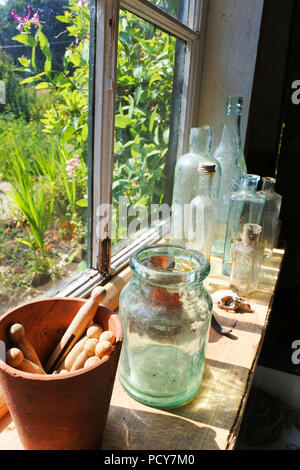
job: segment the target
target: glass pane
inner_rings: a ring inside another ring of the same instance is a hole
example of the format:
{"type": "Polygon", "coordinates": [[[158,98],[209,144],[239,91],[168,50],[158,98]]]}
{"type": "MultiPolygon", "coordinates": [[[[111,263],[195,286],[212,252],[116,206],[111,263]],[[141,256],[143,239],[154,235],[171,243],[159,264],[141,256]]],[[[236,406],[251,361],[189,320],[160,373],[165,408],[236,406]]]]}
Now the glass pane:
{"type": "Polygon", "coordinates": [[[119,249],[142,230],[156,223],[156,219],[168,216],[168,210],[166,197],[174,168],[170,162],[175,162],[177,149],[178,123],[180,112],[183,60],[185,49],[185,43],[169,35],[131,13],[121,10],[120,14],[118,56],[115,129],[113,199],[113,243],[123,241],[117,245],[119,249]],[[166,209],[166,213],[159,212],[160,208],[166,209]]]}
{"type": "Polygon", "coordinates": [[[182,23],[188,26],[188,11],[189,5],[191,0],[146,0],[149,2],[158,7],[165,12],[182,23]]]}
{"type": "Polygon", "coordinates": [[[34,297],[47,295],[86,267],[87,240],[88,144],[89,57],[90,17],[92,3],[85,0],[58,0],[30,1],[30,8],[27,1],[2,0],[0,4],[0,198],[1,207],[0,228],[0,313],[15,305],[34,297]]]}

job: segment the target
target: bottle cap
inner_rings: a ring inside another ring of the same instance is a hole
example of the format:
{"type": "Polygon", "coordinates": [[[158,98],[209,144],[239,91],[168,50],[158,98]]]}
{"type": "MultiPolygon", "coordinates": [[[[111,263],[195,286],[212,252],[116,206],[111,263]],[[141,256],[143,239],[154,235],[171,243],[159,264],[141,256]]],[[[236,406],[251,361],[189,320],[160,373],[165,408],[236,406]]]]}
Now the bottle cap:
{"type": "Polygon", "coordinates": [[[203,174],[211,173],[215,173],[216,169],[216,165],[214,163],[208,162],[202,162],[198,165],[197,172],[203,174]]]}

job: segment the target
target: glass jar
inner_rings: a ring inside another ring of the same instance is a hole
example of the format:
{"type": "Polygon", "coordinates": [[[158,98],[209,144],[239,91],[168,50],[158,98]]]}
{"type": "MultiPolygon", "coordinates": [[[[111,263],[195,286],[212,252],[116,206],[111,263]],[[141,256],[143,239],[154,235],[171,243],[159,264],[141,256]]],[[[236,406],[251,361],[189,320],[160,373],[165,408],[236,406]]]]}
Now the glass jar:
{"type": "Polygon", "coordinates": [[[282,201],[282,196],[275,192],[275,187],[276,179],[271,177],[263,177],[262,179],[263,183],[262,188],[258,193],[265,197],[266,203],[264,214],[262,240],[264,244],[264,257],[267,258],[271,257],[273,250],[277,233],[278,228],[278,224],[280,212],[282,201]]]}
{"type": "Polygon", "coordinates": [[[173,193],[171,222],[170,241],[177,244],[184,244],[184,239],[186,235],[184,232],[184,227],[189,225],[186,220],[188,215],[185,209],[197,195],[198,187],[198,175],[197,171],[200,163],[207,162],[215,164],[215,175],[212,187],[212,197],[217,200],[219,190],[221,173],[219,162],[213,158],[211,151],[212,149],[213,129],[210,125],[197,128],[190,129],[190,141],[189,152],[180,157],[175,166],[173,193]]]}
{"type": "Polygon", "coordinates": [[[214,154],[214,158],[219,162],[221,169],[221,180],[217,208],[216,226],[212,252],[216,256],[223,256],[231,194],[239,189],[240,179],[242,175],[247,173],[246,165],[244,155],[242,148],[240,127],[244,98],[241,96],[228,96],[226,110],[226,115],[224,125],[220,142],[214,154]]]}
{"type": "Polygon", "coordinates": [[[140,249],[131,258],[132,279],[120,293],[119,312],[124,331],[124,337],[119,367],[119,377],[124,388],[132,397],[141,402],[152,406],[165,407],[180,405],[192,399],[201,385],[205,359],[205,349],[207,343],[212,311],[212,300],[202,283],[209,273],[210,265],[207,259],[200,253],[174,245],[155,245],[140,249]]]}
{"type": "Polygon", "coordinates": [[[261,176],[248,174],[241,177],[241,190],[232,193],[230,203],[225,244],[223,259],[222,270],[224,275],[230,276],[232,256],[236,243],[239,243],[242,239],[243,228],[245,224],[250,223],[262,226],[265,206],[265,198],[257,192],[257,187],[261,176]]]}

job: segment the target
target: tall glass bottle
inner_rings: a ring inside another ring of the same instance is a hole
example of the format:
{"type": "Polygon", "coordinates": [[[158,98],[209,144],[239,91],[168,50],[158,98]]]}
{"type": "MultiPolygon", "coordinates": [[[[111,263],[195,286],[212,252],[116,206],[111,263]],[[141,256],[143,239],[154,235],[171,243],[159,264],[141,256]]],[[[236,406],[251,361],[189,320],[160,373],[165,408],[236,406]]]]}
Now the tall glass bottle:
{"type": "Polygon", "coordinates": [[[258,192],[260,194],[265,197],[266,203],[264,214],[262,237],[262,241],[264,244],[264,257],[269,258],[272,254],[273,250],[278,227],[278,223],[282,200],[282,196],[275,192],[275,187],[276,179],[271,177],[263,177],[262,180],[263,181],[262,190],[258,192]]]}
{"type": "Polygon", "coordinates": [[[215,172],[215,164],[208,162],[200,163],[198,167],[198,195],[191,201],[191,222],[189,226],[191,233],[188,240],[185,242],[185,246],[190,248],[196,250],[206,256],[208,260],[210,259],[214,230],[216,214],[216,201],[212,196],[212,188],[215,172]]]}
{"type": "Polygon", "coordinates": [[[265,198],[257,192],[257,188],[260,176],[248,174],[250,175],[243,175],[241,179],[241,189],[232,193],[229,210],[227,227],[224,251],[223,260],[223,274],[229,276],[230,276],[232,258],[233,250],[235,249],[236,243],[242,241],[243,226],[248,223],[257,224],[262,226],[265,206],[265,198]]]}
{"type": "Polygon", "coordinates": [[[212,191],[213,197],[217,199],[221,175],[219,162],[214,159],[211,152],[212,148],[213,134],[213,128],[210,126],[202,126],[204,127],[192,128],[190,131],[190,141],[189,152],[178,159],[175,169],[172,206],[171,229],[170,240],[174,243],[184,243],[183,231],[184,223],[184,206],[190,204],[193,199],[197,196],[198,186],[198,175],[197,170],[200,162],[210,162],[215,164],[216,168],[212,191]],[[182,237],[180,233],[182,231],[182,237]]]}
{"type": "Polygon", "coordinates": [[[218,201],[215,233],[213,245],[213,254],[220,257],[223,256],[226,233],[228,216],[231,194],[238,189],[241,176],[247,173],[246,165],[241,142],[240,125],[241,121],[242,109],[244,100],[242,96],[228,96],[225,121],[220,142],[214,154],[214,158],[220,163],[221,169],[221,180],[218,201]]]}

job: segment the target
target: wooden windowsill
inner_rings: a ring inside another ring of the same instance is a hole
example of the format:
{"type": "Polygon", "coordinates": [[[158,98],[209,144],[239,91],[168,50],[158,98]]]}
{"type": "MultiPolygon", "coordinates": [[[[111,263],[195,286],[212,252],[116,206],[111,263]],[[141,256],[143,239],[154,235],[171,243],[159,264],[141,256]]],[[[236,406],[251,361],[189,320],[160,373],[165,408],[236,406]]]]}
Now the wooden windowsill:
{"type": "MultiPolygon", "coordinates": [[[[172,450],[233,449],[236,441],[267,326],[275,290],[284,254],[284,250],[275,250],[273,256],[264,262],[262,273],[262,282],[259,290],[247,297],[254,312],[240,314],[227,312],[219,309],[215,309],[217,319],[221,324],[232,328],[232,333],[229,337],[221,336],[211,329],[206,354],[206,363],[203,382],[198,394],[191,402],[181,407],[167,410],[158,409],[143,405],[130,398],[116,379],[101,449],[106,450],[172,450]]],[[[0,449],[22,449],[14,426],[8,414],[0,421],[0,449]]],[[[107,285],[108,293],[106,304],[111,308],[117,308],[119,292],[130,278],[130,269],[126,268],[107,285]]],[[[206,282],[206,286],[211,293],[217,290],[227,288],[228,278],[221,275],[221,259],[213,259],[211,273],[206,282]]]]}

